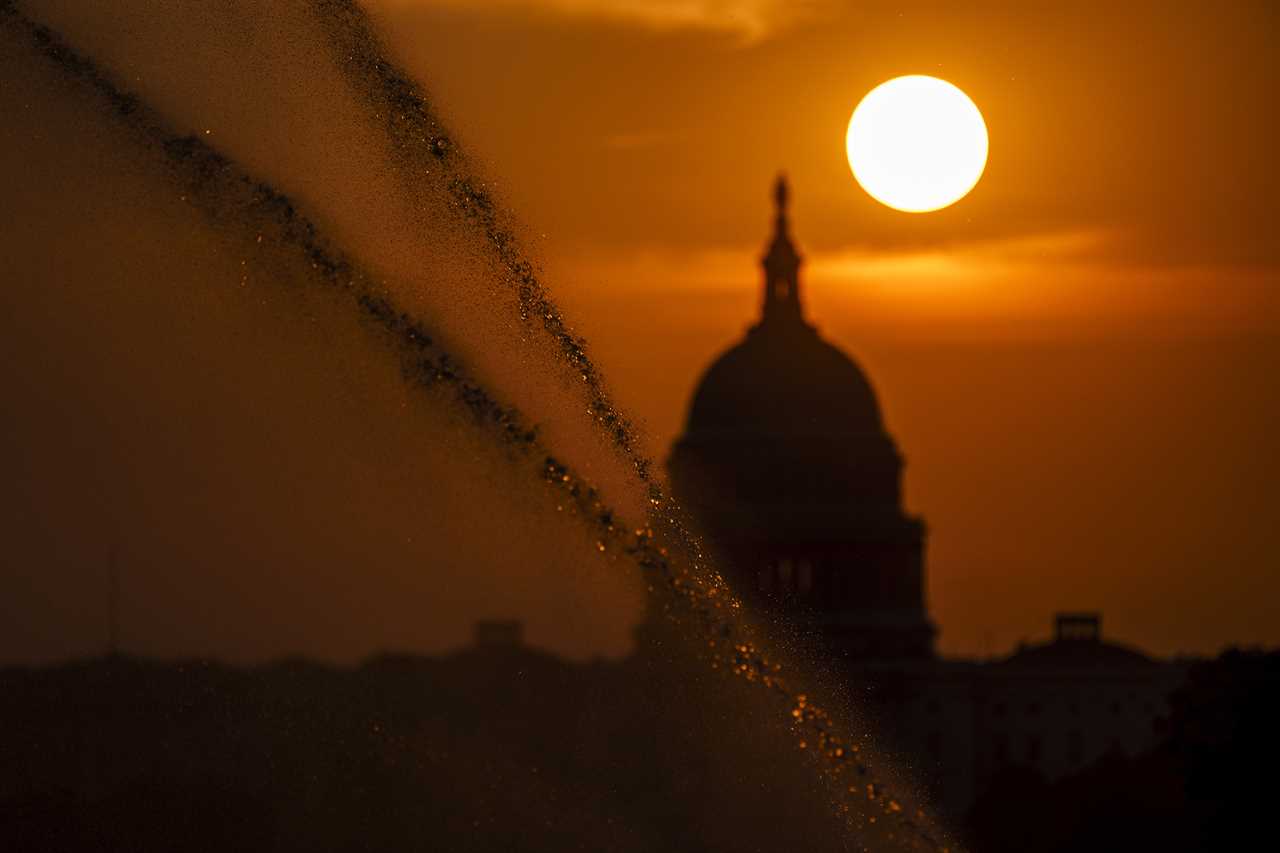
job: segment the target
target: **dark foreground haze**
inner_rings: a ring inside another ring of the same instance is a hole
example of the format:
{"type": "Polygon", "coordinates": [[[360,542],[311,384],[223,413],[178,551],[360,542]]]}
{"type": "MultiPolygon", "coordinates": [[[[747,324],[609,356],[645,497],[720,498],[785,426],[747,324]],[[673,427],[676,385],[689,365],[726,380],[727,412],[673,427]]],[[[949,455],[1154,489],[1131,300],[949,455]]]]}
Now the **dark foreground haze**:
{"type": "MultiPolygon", "coordinates": [[[[19,738],[0,771],[0,834],[9,850],[128,850],[178,847],[187,850],[744,850],[849,849],[813,829],[827,824],[805,784],[787,797],[776,787],[744,789],[721,749],[735,746],[694,736],[700,730],[724,731],[728,721],[691,703],[719,704],[678,680],[639,668],[571,664],[526,649],[477,646],[443,659],[382,657],[350,670],[295,662],[241,671],[204,663],[166,664],[121,658],[36,671],[0,671],[0,725],[19,738]],[[638,714],[636,708],[675,694],[684,705],[676,714],[638,714]]],[[[1266,789],[1238,783],[1280,759],[1272,722],[1280,709],[1280,661],[1273,655],[1231,653],[1199,666],[1175,702],[1158,747],[1131,757],[1113,754],[1078,774],[1049,785],[1030,766],[1009,766],[964,819],[974,850],[1006,853],[1156,849],[1170,851],[1249,849],[1266,830],[1266,789]]],[[[747,749],[754,759],[789,762],[755,741],[747,749]]]]}

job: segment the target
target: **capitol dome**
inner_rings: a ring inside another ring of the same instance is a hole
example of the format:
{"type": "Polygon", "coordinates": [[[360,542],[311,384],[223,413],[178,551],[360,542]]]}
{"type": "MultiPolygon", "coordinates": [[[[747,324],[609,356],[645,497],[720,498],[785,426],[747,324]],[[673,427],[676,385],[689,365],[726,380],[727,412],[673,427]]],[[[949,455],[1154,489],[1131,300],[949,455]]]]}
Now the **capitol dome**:
{"type": "Polygon", "coordinates": [[[899,516],[901,459],[885,428],[875,393],[863,370],[843,352],[824,340],[803,317],[798,273],[801,260],[789,235],[787,184],[780,178],[775,189],[776,216],[774,236],[762,261],[765,279],[761,321],[708,368],[694,392],[684,433],[676,445],[670,466],[674,488],[709,514],[736,514],[748,523],[759,524],[747,504],[761,504],[775,521],[786,511],[845,515],[847,525],[899,516]]]}
{"type": "Polygon", "coordinates": [[[933,628],[925,616],[923,600],[923,522],[904,513],[901,504],[902,459],[885,428],[876,395],[865,373],[850,357],[822,338],[803,316],[799,277],[800,257],[789,235],[787,183],[780,177],[775,189],[775,232],[763,259],[764,285],[761,320],[707,369],[693,394],[684,433],[675,444],[668,465],[672,489],[694,516],[726,564],[729,579],[741,596],[818,623],[842,653],[890,657],[932,655],[933,628]]]}
{"type": "Polygon", "coordinates": [[[884,430],[876,395],[862,370],[840,350],[823,340],[810,325],[762,324],[751,329],[746,338],[719,357],[704,374],[693,397],[685,435],[742,431],[759,431],[778,435],[797,436],[812,434],[878,435],[884,430]]]}

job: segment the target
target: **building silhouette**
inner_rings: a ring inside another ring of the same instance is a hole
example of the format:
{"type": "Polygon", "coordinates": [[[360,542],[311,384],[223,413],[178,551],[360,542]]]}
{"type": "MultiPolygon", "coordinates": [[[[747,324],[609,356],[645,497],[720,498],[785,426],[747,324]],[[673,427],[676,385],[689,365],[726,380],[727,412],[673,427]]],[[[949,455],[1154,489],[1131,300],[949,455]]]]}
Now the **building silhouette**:
{"type": "Polygon", "coordinates": [[[789,233],[787,181],[780,176],[775,187],[775,230],[763,260],[762,316],[742,340],[719,357],[704,374],[693,396],[685,432],[676,443],[668,465],[673,493],[694,513],[723,558],[738,593],[770,611],[782,612],[815,626],[837,656],[852,658],[927,658],[933,656],[935,628],[927,616],[924,597],[924,523],[902,511],[902,457],[885,428],[873,386],[856,363],[821,337],[804,316],[799,270],[802,262],[789,233]]]}
{"type": "Polygon", "coordinates": [[[901,483],[904,459],[885,427],[873,386],[860,366],[820,336],[804,314],[800,256],[790,233],[787,180],[780,176],[774,188],[775,228],[763,258],[763,294],[760,321],[708,368],[692,395],[684,433],[676,440],[668,464],[672,490],[699,522],[736,592],[769,614],[807,632],[839,666],[900,755],[932,789],[945,812],[962,813],[998,774],[1016,764],[1051,780],[1078,770],[1109,753],[1133,755],[1152,746],[1170,693],[1184,680],[1186,662],[1162,662],[1102,637],[1100,613],[1058,614],[1053,639],[989,661],[941,658],[934,649],[936,630],[926,607],[925,523],[903,511],[901,483]]]}

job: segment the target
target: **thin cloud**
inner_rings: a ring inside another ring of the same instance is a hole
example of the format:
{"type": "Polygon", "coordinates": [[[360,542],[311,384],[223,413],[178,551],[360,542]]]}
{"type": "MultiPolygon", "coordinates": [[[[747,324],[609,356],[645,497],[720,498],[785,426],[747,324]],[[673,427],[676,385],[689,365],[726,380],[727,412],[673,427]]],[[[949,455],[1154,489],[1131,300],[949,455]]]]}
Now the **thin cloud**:
{"type": "MultiPolygon", "coordinates": [[[[494,13],[527,12],[602,19],[631,24],[654,30],[701,30],[734,36],[746,43],[758,42],[797,25],[817,20],[834,11],[832,0],[488,0],[483,6],[483,11],[494,13]]],[[[475,0],[381,0],[387,6],[431,6],[462,9],[471,12],[478,11],[475,0]]]]}
{"type": "Polygon", "coordinates": [[[816,254],[810,261],[812,275],[828,278],[922,278],[951,279],[1033,272],[1046,264],[1069,265],[1097,263],[1113,238],[1109,232],[1099,229],[1076,230],[975,241],[927,250],[886,251],[854,248],[816,254]]]}
{"type": "MultiPolygon", "coordinates": [[[[962,242],[930,249],[849,247],[806,253],[802,276],[812,281],[896,281],[909,280],[953,282],[1036,275],[1046,267],[1095,270],[1106,265],[1106,249],[1114,235],[1101,229],[1082,229],[962,242]]],[[[631,283],[651,289],[654,282],[679,290],[735,290],[754,286],[759,270],[760,246],[753,245],[688,248],[654,245],[625,249],[585,245],[575,247],[576,271],[585,278],[619,284],[631,283]]]]}

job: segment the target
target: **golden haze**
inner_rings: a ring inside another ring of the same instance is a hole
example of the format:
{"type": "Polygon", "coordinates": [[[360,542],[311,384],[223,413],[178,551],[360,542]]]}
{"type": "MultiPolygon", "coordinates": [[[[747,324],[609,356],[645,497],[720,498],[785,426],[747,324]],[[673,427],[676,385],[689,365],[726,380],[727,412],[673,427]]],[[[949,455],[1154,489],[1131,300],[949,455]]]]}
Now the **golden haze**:
{"type": "Polygon", "coordinates": [[[821,329],[868,367],[907,460],[907,501],[930,522],[930,601],[947,652],[995,651],[1045,630],[1052,609],[1093,606],[1105,610],[1109,632],[1157,652],[1212,651],[1229,641],[1280,643],[1268,603],[1277,593],[1277,435],[1280,419],[1274,376],[1280,361],[1277,261],[1277,115],[1276,10],[1267,4],[1077,4],[1053,10],[1025,4],[985,4],[969,11],[938,4],[807,5],[801,17],[766,12],[751,33],[675,11],[665,17],[619,14],[616,3],[500,4],[485,12],[441,2],[394,0],[378,4],[397,51],[435,90],[468,146],[487,159],[500,191],[532,225],[557,290],[627,403],[647,420],[652,453],[663,458],[701,368],[751,321],[757,308],[758,256],[769,225],[767,185],[780,166],[791,174],[809,312],[821,329]],[[928,73],[955,83],[981,105],[994,153],[975,191],[951,208],[914,218],[871,202],[851,179],[841,143],[850,111],[861,95],[886,78],[928,73]]]}

